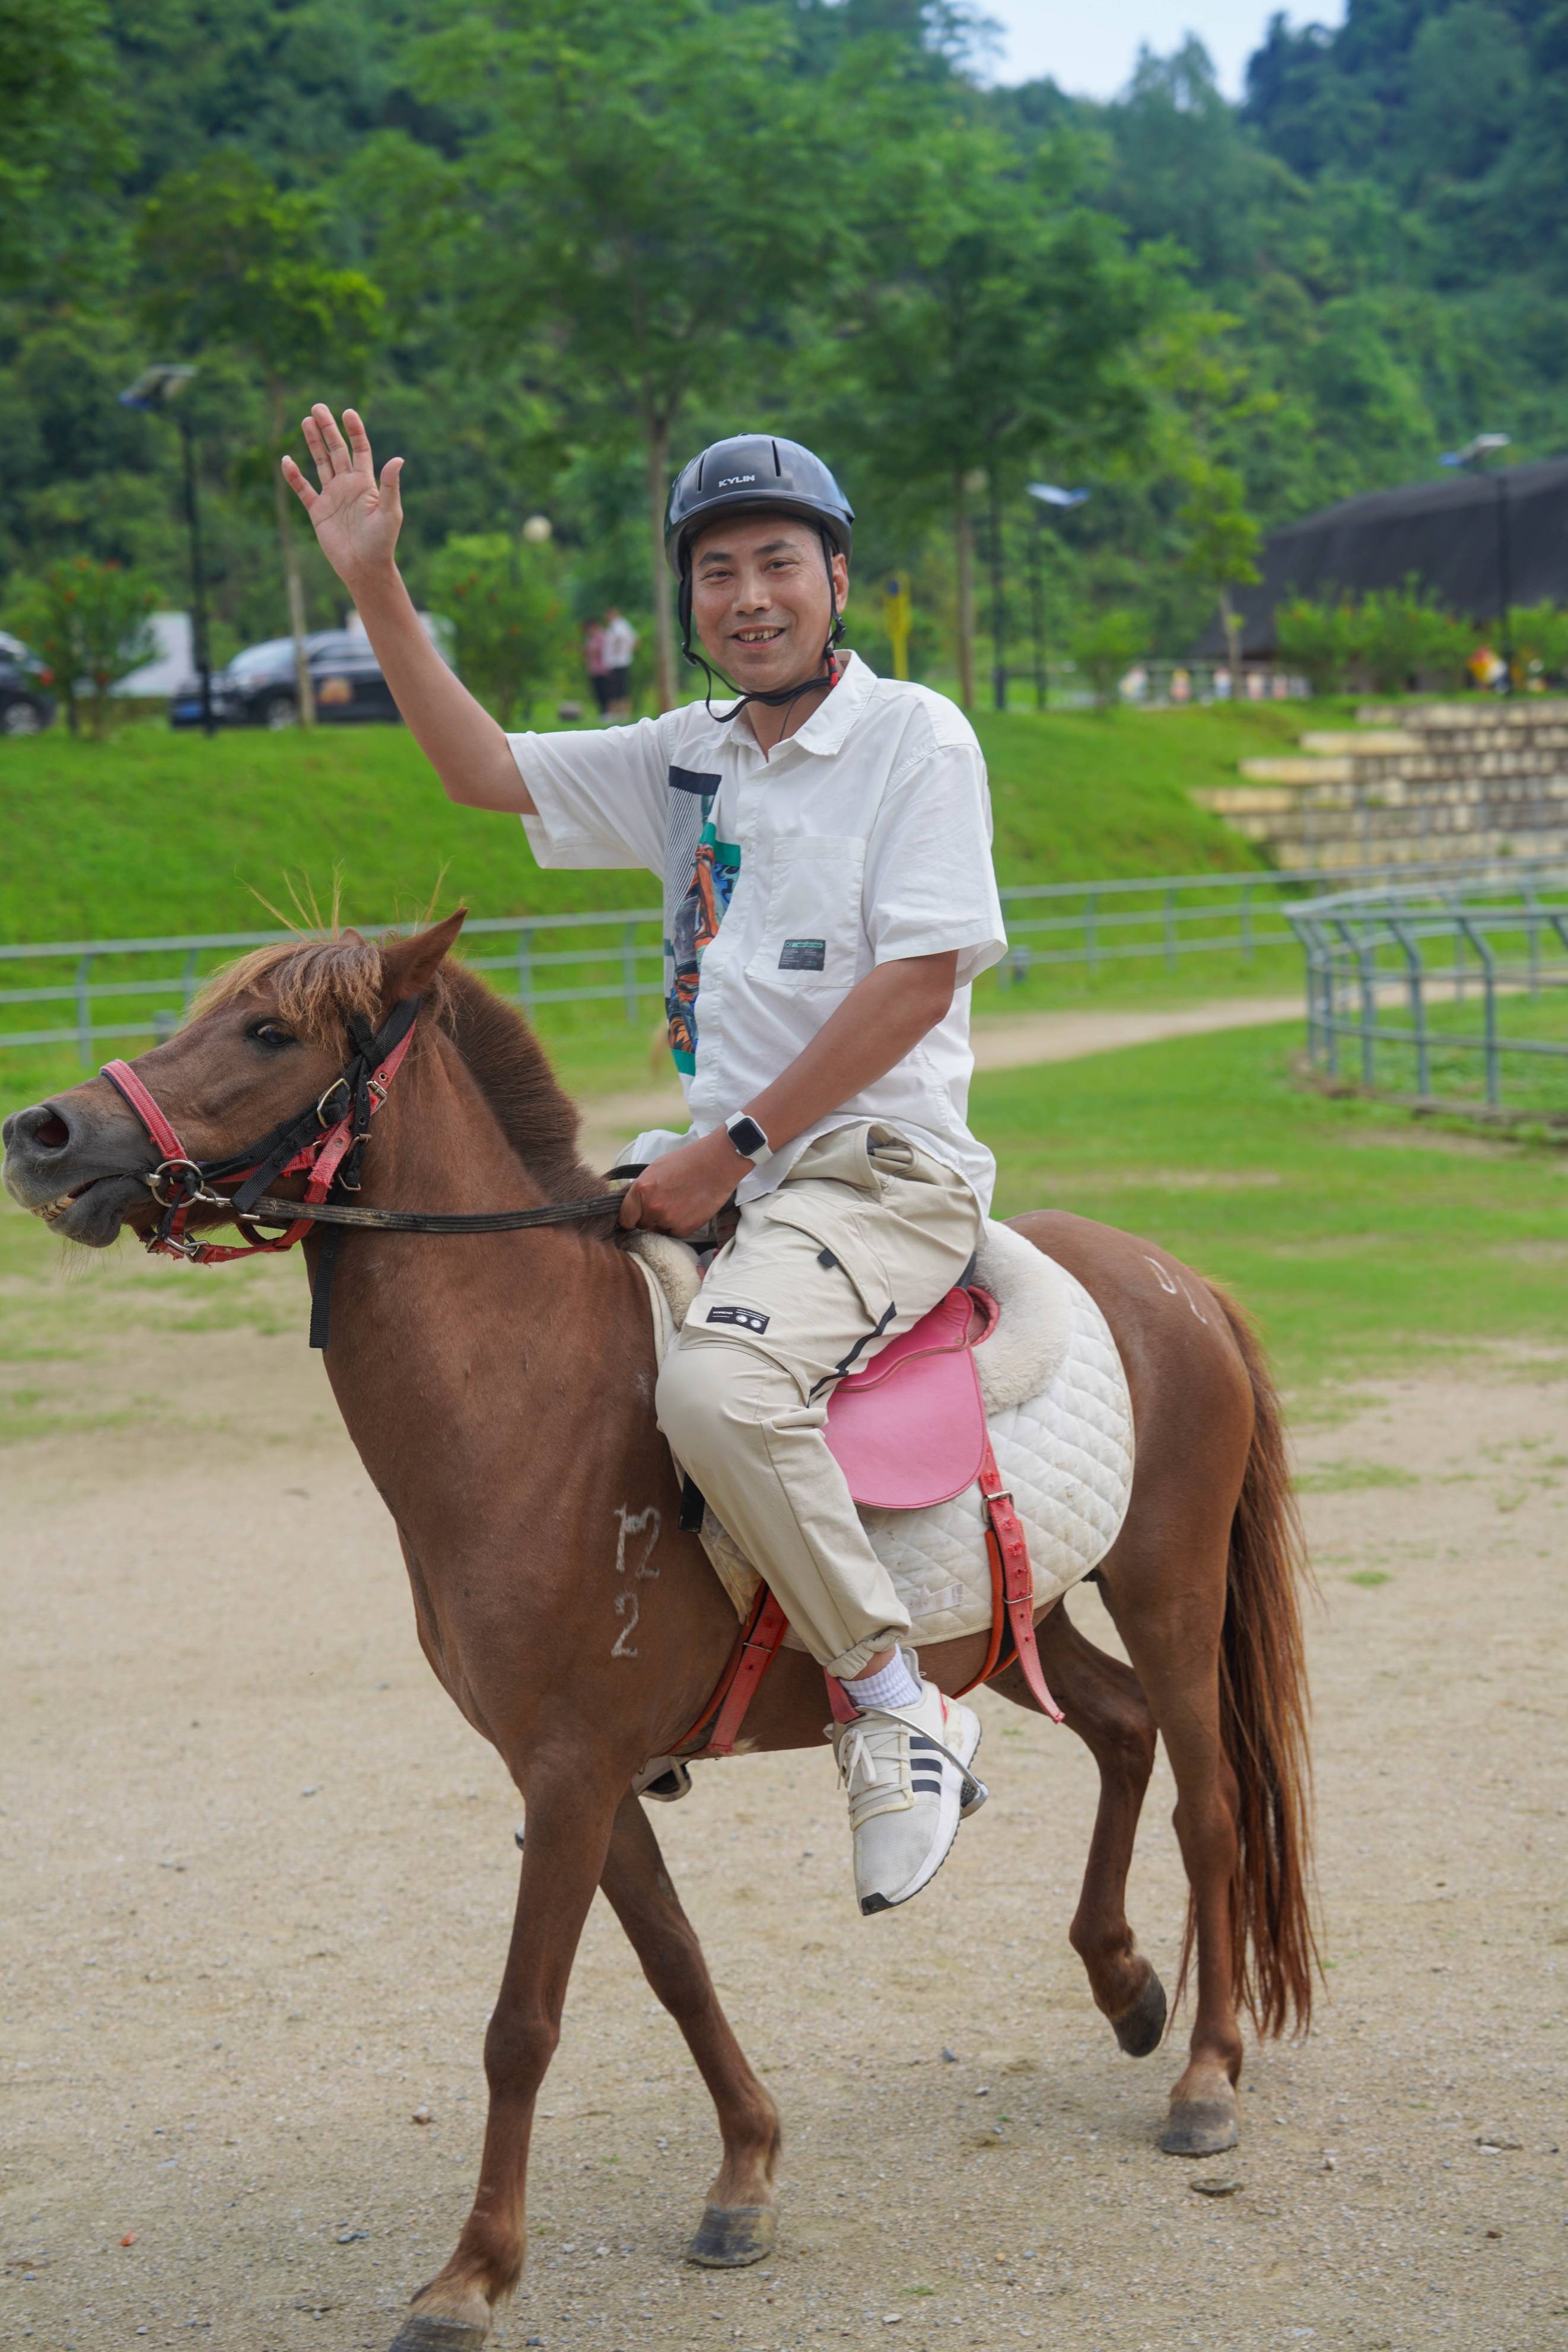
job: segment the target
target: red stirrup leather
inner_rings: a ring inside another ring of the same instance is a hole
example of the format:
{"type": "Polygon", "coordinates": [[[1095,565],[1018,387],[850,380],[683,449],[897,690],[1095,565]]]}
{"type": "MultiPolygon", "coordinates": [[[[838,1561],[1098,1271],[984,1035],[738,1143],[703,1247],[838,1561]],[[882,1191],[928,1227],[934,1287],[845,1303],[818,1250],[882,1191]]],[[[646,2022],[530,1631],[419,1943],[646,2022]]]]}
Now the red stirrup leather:
{"type": "MultiPolygon", "coordinates": [[[[1013,1637],[1017,1659],[1032,1696],[1049,1719],[1060,1725],[1065,1718],[1048,1687],[1039,1656],[1033,1613],[1033,1577],[1025,1532],[1009,1491],[1003,1488],[988,1432],[978,1481],[988,1523],[987,1543],[991,1554],[1002,1606],[997,1612],[998,1626],[1003,1608],[1013,1637]]],[[[988,1660],[987,1678],[996,1661],[988,1660]]]]}

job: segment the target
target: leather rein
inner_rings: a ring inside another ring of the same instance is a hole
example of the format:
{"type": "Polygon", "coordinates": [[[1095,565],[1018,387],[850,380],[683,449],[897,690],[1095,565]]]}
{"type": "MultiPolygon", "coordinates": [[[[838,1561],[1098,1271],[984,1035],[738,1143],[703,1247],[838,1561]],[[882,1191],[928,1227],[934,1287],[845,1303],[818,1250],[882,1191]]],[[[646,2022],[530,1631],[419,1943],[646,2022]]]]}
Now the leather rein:
{"type": "Polygon", "coordinates": [[[332,1280],[343,1228],[358,1227],[397,1232],[476,1235],[616,1215],[622,1196],[617,1192],[507,1212],[445,1213],[357,1207],[329,1195],[357,1192],[371,1124],[412,1044],[422,999],[417,995],[399,1002],[379,1032],[360,1013],[346,1017],[355,1055],[317,1100],[243,1150],[204,1163],[192,1158],[149,1089],[128,1063],[110,1060],[100,1071],[132,1109],[162,1159],[142,1180],[163,1213],[145,1244],[147,1251],[207,1265],[293,1248],[318,1223],[327,1227],[316,1272],[309,1336],[312,1349],[328,1344],[332,1280]],[[197,1206],[223,1208],[246,1237],[243,1246],[199,1243],[186,1231],[190,1213],[197,1206]],[[303,1199],[292,1202],[271,1194],[271,1184],[302,1171],[308,1180],[303,1199]],[[266,1235],[257,1227],[278,1223],[287,1230],[266,1235]]]}

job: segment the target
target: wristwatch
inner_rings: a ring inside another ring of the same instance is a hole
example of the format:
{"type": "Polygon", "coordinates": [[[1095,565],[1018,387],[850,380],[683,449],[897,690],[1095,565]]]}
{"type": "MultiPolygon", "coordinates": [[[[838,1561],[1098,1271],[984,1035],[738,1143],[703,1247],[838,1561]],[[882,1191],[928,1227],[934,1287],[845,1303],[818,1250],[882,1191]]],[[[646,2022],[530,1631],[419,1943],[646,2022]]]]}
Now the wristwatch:
{"type": "Polygon", "coordinates": [[[759,1164],[770,1157],[772,1148],[758,1122],[747,1112],[732,1114],[723,1124],[737,1151],[755,1164],[759,1164]]]}

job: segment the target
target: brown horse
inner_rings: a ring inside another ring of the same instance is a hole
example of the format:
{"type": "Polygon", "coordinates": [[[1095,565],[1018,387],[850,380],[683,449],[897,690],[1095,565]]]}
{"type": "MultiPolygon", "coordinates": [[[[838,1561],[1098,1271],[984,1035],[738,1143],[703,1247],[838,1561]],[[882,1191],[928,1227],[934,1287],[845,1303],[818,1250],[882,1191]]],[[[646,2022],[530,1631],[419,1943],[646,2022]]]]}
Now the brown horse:
{"type": "MultiPolygon", "coordinates": [[[[350,1434],[398,1527],[424,1654],[465,1718],[497,1748],[527,1800],[527,1835],[513,1938],[484,2051],[491,2099],[478,2188],[452,2260],[415,2298],[392,2352],[473,2352],[523,2269],[525,2172],[535,2100],[555,2046],[573,1955],[595,1888],[602,1885],[655,1992],[679,2025],[715,2099],[724,2151],[692,2256],[720,2266],[757,2261],[773,2243],[778,2116],[723,2016],[695,1937],[673,1891],[632,1779],[697,1717],[733,1647],[735,1616],[695,1537],[678,1531],[678,1488],[653,1414],[654,1362],[646,1289],[608,1223],[474,1237],[349,1232],[337,1275],[327,1368],[350,1434]]],[[[1163,2147],[1204,2155],[1234,2143],[1243,2007],[1264,2033],[1307,2022],[1314,1962],[1308,1893],[1305,1694],[1297,1599],[1303,1562],[1291,1504],[1278,1408],[1259,1349],[1234,1307],[1157,1246],[1073,1216],[1042,1212],[1017,1228],[1071,1270],[1101,1303],[1126,1364],[1138,1436],[1135,1484],[1124,1528],[1097,1574],[1133,1670],[1083,1640],[1059,1605],[1040,1622],[1040,1649],[1052,1688],[1101,1769],[1101,1800],[1071,1940],[1123,2050],[1141,2057],[1161,2041],[1166,1996],[1125,1919],[1124,1886],[1158,1732],[1179,1790],[1174,1817],[1191,1890],[1186,1957],[1196,1947],[1197,1991],[1188,2061],[1172,2092],[1163,2147]]],[[[406,996],[425,994],[412,1050],[373,1126],[361,1200],[382,1206],[448,1211],[518,1208],[602,1191],[575,1153],[576,1115],[521,1019],[447,956],[462,916],[414,938],[371,946],[352,935],[261,950],[216,982],[187,1027],[134,1066],[197,1158],[221,1159],[318,1097],[342,1066],[349,1016],[379,1022],[406,996]]],[[[143,1181],[159,1156],[118,1091],[99,1077],[16,1115],[5,1126],[8,1188],[72,1239],[100,1247],[156,1214],[143,1181]]],[[[758,1750],[821,1745],[825,1710],[821,1669],[787,1650],[762,1685],[746,1727],[758,1750]]],[[[924,1666],[948,1691],[980,1671],[985,1645],[977,1638],[926,1650],[924,1666]]],[[[1033,1704],[1016,1669],[995,1685],[1020,1706],[1033,1704]]]]}

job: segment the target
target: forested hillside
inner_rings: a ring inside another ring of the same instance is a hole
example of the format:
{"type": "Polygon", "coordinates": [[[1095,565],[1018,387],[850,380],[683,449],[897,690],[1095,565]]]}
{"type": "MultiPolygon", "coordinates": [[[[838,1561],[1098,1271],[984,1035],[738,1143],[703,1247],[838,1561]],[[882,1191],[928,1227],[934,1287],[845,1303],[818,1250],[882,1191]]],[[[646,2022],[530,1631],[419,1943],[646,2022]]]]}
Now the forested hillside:
{"type": "MultiPolygon", "coordinates": [[[[1221,98],[1200,47],[1146,60],[1115,104],[1072,102],[1050,84],[986,89],[967,10],[942,0],[0,0],[0,592],[78,551],[140,570],[169,602],[186,601],[176,441],[168,423],[116,399],[149,359],[196,361],[187,404],[204,490],[220,651],[286,627],[273,476],[308,397],[358,401],[383,455],[405,454],[409,569],[437,600],[464,564],[528,571],[549,665],[565,662],[572,621],[612,595],[646,626],[655,606],[654,515],[668,471],[706,436],[755,425],[815,440],[843,474],[861,513],[860,580],[894,566],[915,578],[916,667],[984,666],[998,534],[1018,637],[1035,561],[1054,644],[1106,606],[1128,608],[1151,645],[1181,651],[1256,535],[1332,498],[1430,473],[1439,450],[1480,427],[1509,432],[1521,457],[1568,446],[1568,6],[1547,0],[1354,0],[1338,34],[1272,25],[1238,109],[1221,98]],[[1092,487],[1091,502],[1040,536],[1023,486],[1038,476],[1092,487]],[[544,547],[520,537],[531,514],[553,525],[544,547]]],[[[294,519],[311,621],[335,619],[341,600],[294,519]]],[[[877,653],[876,608],[862,595],[855,639],[877,653]]]]}

